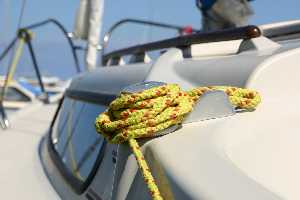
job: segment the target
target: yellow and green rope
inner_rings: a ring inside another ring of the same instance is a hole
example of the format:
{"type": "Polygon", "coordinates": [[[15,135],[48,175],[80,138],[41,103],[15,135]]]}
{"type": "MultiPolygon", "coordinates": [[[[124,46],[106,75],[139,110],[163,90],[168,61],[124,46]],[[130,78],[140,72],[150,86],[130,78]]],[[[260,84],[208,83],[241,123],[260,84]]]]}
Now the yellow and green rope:
{"type": "Polygon", "coordinates": [[[166,85],[155,87],[136,93],[121,93],[119,97],[112,101],[107,110],[99,115],[96,119],[95,124],[97,132],[101,134],[110,142],[116,144],[127,142],[134,153],[145,182],[149,190],[153,200],[161,200],[163,199],[156,184],[138,144],[136,140],[138,138],[155,137],[155,133],[165,129],[173,125],[182,123],[186,115],[192,111],[194,105],[201,97],[206,92],[218,90],[224,91],[228,96],[230,101],[233,106],[240,109],[244,109],[249,111],[254,110],[261,100],[259,93],[253,90],[226,86],[219,86],[201,87],[195,88],[189,91],[182,91],[178,84],[167,84],[166,85]]]}

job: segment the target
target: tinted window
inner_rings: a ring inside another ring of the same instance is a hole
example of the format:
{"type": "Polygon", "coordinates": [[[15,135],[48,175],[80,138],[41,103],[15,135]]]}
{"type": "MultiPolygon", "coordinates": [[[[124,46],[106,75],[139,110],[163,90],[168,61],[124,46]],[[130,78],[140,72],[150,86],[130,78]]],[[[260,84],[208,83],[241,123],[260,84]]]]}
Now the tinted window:
{"type": "Polygon", "coordinates": [[[82,182],[85,181],[91,172],[96,161],[99,152],[104,143],[103,137],[95,131],[94,124],[95,119],[99,113],[105,110],[105,106],[85,102],[66,98],[63,103],[58,117],[54,125],[52,135],[52,140],[55,149],[61,160],[64,164],[66,168],[74,177],[82,182]]]}

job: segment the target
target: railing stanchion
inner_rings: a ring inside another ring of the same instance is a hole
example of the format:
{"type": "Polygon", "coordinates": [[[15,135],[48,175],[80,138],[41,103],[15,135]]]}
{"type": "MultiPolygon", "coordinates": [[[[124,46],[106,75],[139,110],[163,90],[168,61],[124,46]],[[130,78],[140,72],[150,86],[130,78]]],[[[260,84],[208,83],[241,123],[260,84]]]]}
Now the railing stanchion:
{"type": "Polygon", "coordinates": [[[32,38],[32,33],[25,29],[24,32],[26,43],[28,47],[31,59],[32,59],[33,64],[35,72],[37,76],[38,81],[42,92],[43,94],[42,100],[46,103],[49,103],[49,96],[45,89],[42,79],[42,77],[38,66],[37,61],[33,48],[31,40],[32,38]]]}

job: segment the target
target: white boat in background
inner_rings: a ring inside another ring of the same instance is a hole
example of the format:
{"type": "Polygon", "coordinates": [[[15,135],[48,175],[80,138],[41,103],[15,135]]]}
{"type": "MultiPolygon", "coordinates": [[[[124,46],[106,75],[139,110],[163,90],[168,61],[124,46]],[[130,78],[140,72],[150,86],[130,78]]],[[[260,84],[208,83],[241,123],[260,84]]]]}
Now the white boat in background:
{"type": "Polygon", "coordinates": [[[42,92],[36,80],[23,77],[10,81],[6,88],[4,93],[5,82],[6,78],[4,77],[0,77],[0,85],[1,97],[0,115],[1,117],[0,124],[3,129],[7,128],[11,125],[9,121],[20,116],[25,114],[30,110],[39,108],[44,106],[45,100],[46,100],[48,104],[56,105],[62,98],[66,89],[71,81],[63,81],[56,77],[41,77],[44,83],[44,87],[47,95],[47,99],[45,99],[45,93],[42,92]]]}
{"type": "MultiPolygon", "coordinates": [[[[22,77],[17,80],[11,81],[5,93],[4,98],[3,104],[5,109],[12,113],[35,103],[36,102],[41,102],[43,99],[40,98],[42,93],[36,80],[22,77]]],[[[63,81],[56,77],[42,77],[43,81],[45,85],[45,88],[49,96],[49,103],[57,103],[61,99],[66,88],[68,87],[69,81],[63,81]]],[[[0,91],[2,91],[5,81],[5,77],[0,77],[0,91]]]]}
{"type": "MultiPolygon", "coordinates": [[[[111,26],[104,38],[102,53],[102,65],[91,71],[82,73],[72,79],[59,104],[39,104],[11,119],[11,127],[0,132],[0,177],[1,195],[3,199],[88,200],[132,200],[151,199],[133,154],[127,144],[116,145],[108,143],[102,136],[97,133],[94,126],[95,118],[108,107],[110,102],[129,86],[133,92],[139,89],[149,82],[177,83],[185,90],[199,86],[224,85],[255,89],[261,94],[262,102],[254,112],[241,112],[228,104],[228,97],[223,93],[211,93],[204,96],[186,121],[164,136],[146,139],[141,142],[142,150],[161,193],[165,200],[242,200],[278,200],[282,199],[295,200],[300,199],[300,170],[300,159],[298,155],[300,151],[300,139],[298,123],[300,116],[300,94],[298,90],[300,70],[299,66],[300,50],[300,20],[259,26],[248,26],[211,32],[202,32],[193,30],[191,34],[123,48],[107,52],[107,47],[110,43],[111,36],[119,26],[128,23],[171,29],[181,34],[184,27],[136,19],[124,19],[111,26]],[[159,54],[151,56],[154,51],[159,54]]],[[[36,95],[32,95],[27,90],[23,93],[30,99],[36,99],[36,95]]],[[[49,88],[57,81],[43,79],[42,83],[49,83],[49,88]]],[[[16,88],[21,88],[20,83],[14,82],[16,88]]]]}

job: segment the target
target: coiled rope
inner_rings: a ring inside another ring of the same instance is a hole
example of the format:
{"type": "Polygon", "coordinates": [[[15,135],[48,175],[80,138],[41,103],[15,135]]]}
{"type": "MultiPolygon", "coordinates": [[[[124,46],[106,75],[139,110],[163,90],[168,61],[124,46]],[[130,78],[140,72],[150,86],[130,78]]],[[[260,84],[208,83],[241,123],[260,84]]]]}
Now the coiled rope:
{"type": "Polygon", "coordinates": [[[173,125],[182,123],[186,115],[192,111],[194,105],[205,92],[219,90],[223,91],[227,94],[232,105],[236,108],[250,111],[254,110],[261,100],[258,92],[253,90],[234,87],[222,86],[200,87],[187,91],[182,91],[178,84],[169,84],[161,86],[155,87],[136,93],[131,94],[125,93],[121,93],[120,96],[110,103],[109,108],[104,112],[99,115],[96,119],[95,124],[97,132],[101,134],[110,142],[115,144],[119,144],[127,141],[131,149],[134,154],[146,184],[149,190],[153,200],[161,200],[163,199],[156,184],[139,146],[138,142],[135,140],[138,138],[144,138],[155,137],[157,132],[165,129],[173,125]]]}

